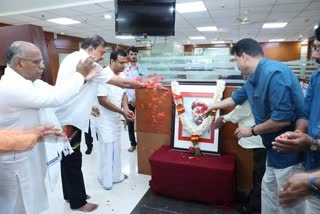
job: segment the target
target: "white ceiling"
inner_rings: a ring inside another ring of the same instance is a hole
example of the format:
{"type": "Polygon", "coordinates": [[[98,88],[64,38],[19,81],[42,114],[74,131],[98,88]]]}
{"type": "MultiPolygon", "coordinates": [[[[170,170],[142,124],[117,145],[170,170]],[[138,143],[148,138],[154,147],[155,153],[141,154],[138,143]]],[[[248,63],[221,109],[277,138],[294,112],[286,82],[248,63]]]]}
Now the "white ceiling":
{"type": "MultiPolygon", "coordinates": [[[[246,37],[250,37],[262,42],[272,39],[284,39],[287,41],[297,41],[299,35],[303,35],[303,40],[313,35],[313,26],[319,23],[320,19],[320,0],[202,0],[207,8],[206,12],[186,13],[181,14],[176,12],[175,36],[166,39],[166,42],[174,42],[178,44],[202,44],[209,43],[214,40],[226,40],[235,42],[240,39],[246,37]],[[283,22],[288,22],[287,26],[281,29],[262,29],[263,23],[272,21],[283,22]],[[201,32],[197,31],[196,27],[207,26],[217,26],[218,32],[201,32]],[[247,10],[247,16],[252,23],[242,25],[236,19],[236,17],[244,17],[247,10]],[[189,40],[188,36],[205,36],[207,40],[189,40]]],[[[74,36],[79,37],[84,37],[95,34],[101,35],[106,41],[120,44],[131,45],[135,45],[135,40],[122,40],[115,38],[114,17],[114,0],[53,0],[2,0],[0,10],[0,22],[13,25],[26,24],[31,24],[42,26],[45,31],[74,36]],[[70,25],[60,25],[48,22],[47,19],[65,17],[72,18],[81,22],[80,24],[70,25]],[[104,14],[111,14],[113,18],[108,20],[104,19],[104,14]]],[[[200,0],[177,0],[177,3],[182,3],[196,1],[200,0]]],[[[160,38],[156,38],[157,43],[164,42],[165,38],[160,38]]],[[[154,37],[150,39],[154,42],[154,37]]]]}

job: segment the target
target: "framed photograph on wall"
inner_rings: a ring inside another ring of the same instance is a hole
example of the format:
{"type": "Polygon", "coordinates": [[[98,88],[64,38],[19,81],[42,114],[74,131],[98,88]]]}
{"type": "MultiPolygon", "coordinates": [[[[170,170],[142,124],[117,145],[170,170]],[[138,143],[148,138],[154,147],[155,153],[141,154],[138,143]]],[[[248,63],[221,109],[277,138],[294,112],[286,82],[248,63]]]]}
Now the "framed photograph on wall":
{"type": "MultiPolygon", "coordinates": [[[[216,89],[216,82],[205,82],[183,81],[179,83],[179,88],[183,105],[184,107],[186,117],[194,128],[200,126],[203,120],[201,116],[206,109],[207,109],[208,105],[212,100],[216,89]]],[[[189,147],[193,145],[191,140],[191,136],[183,127],[183,125],[178,116],[178,113],[175,105],[173,105],[172,129],[171,142],[171,148],[175,150],[189,151],[189,147]]],[[[215,129],[213,124],[199,136],[199,146],[202,153],[211,154],[220,154],[219,137],[219,129],[215,129]]],[[[221,111],[217,111],[215,118],[219,117],[221,111]]]]}

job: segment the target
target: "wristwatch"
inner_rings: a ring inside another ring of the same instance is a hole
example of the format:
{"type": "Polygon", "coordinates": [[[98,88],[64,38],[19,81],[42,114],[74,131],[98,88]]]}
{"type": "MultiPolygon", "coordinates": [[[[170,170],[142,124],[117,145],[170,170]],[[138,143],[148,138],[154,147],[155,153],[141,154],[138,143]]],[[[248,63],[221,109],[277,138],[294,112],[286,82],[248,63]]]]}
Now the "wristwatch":
{"type": "Polygon", "coordinates": [[[318,149],[318,140],[313,138],[310,146],[310,150],[315,151],[319,150],[318,149]]]}
{"type": "Polygon", "coordinates": [[[317,182],[316,182],[319,178],[320,180],[320,177],[314,177],[310,179],[308,184],[309,184],[310,189],[314,195],[318,198],[320,198],[320,189],[317,185],[317,182]]]}
{"type": "Polygon", "coordinates": [[[224,124],[228,122],[223,118],[225,117],[222,117],[222,121],[224,124]]]}
{"type": "Polygon", "coordinates": [[[251,132],[253,136],[257,136],[257,135],[254,130],[254,129],[256,125],[253,125],[251,128],[251,132]]]}

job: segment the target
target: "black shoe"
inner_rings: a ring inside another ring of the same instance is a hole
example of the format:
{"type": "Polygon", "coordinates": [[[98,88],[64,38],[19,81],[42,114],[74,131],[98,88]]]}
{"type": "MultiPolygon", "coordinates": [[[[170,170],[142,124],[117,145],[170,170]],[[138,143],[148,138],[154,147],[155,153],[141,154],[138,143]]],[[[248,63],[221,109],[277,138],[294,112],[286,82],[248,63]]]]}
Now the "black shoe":
{"type": "Polygon", "coordinates": [[[136,146],[131,146],[128,150],[129,152],[133,152],[136,148],[136,146]]]}
{"type": "Polygon", "coordinates": [[[249,206],[245,204],[246,205],[241,205],[239,209],[238,210],[239,213],[244,214],[251,214],[252,212],[252,211],[249,206]]]}
{"type": "Polygon", "coordinates": [[[93,146],[89,147],[88,147],[85,153],[86,154],[88,155],[91,154],[93,146]]]}

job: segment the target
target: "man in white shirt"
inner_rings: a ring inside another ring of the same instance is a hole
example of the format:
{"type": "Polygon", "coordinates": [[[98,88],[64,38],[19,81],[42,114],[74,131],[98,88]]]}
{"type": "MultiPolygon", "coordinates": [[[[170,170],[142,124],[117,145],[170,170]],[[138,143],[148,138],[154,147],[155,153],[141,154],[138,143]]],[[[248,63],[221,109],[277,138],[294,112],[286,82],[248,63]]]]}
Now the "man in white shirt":
{"type": "MultiPolygon", "coordinates": [[[[116,86],[104,84],[99,84],[97,95],[99,103],[100,115],[97,119],[99,138],[98,163],[98,180],[105,190],[111,190],[113,183],[119,183],[128,177],[122,173],[121,160],[121,114],[128,121],[134,121],[134,115],[133,111],[129,110],[127,94],[125,90],[116,86]]],[[[127,78],[123,73],[123,71],[128,61],[126,52],[120,49],[116,51],[112,51],[110,55],[110,66],[104,69],[111,70],[116,75],[122,78],[127,78]]]]}
{"type": "MultiPolygon", "coordinates": [[[[87,60],[83,63],[75,62],[77,68],[73,75],[70,76],[70,81],[74,84],[65,84],[60,87],[54,87],[44,82],[40,79],[45,67],[43,63],[42,55],[38,47],[31,43],[20,41],[12,43],[9,48],[7,56],[7,66],[0,82],[0,129],[27,129],[40,125],[40,113],[43,109],[60,106],[78,92],[84,81],[84,77],[88,75],[88,71],[92,68],[92,59],[87,60]]],[[[0,154],[0,214],[37,214],[48,208],[48,200],[44,180],[47,168],[45,145],[41,143],[28,150],[11,152],[0,154]]]]}
{"type": "MultiPolygon", "coordinates": [[[[138,78],[139,76],[143,76],[141,72],[147,70],[139,63],[138,62],[138,50],[135,46],[130,46],[127,50],[128,57],[129,59],[129,63],[123,72],[126,76],[129,79],[134,80],[138,78]]],[[[131,147],[127,150],[132,153],[136,148],[137,144],[135,134],[134,125],[134,121],[127,121],[128,127],[128,129],[129,139],[131,143],[131,147]]],[[[126,93],[127,93],[129,105],[129,109],[134,112],[135,112],[135,104],[136,99],[135,94],[135,90],[133,89],[127,89],[126,93]]]]}
{"type": "MultiPolygon", "coordinates": [[[[71,209],[80,211],[89,212],[95,210],[98,205],[91,203],[87,203],[86,199],[90,197],[86,193],[81,169],[82,161],[82,155],[80,150],[81,134],[83,132],[88,132],[89,121],[92,107],[96,100],[96,92],[98,84],[106,84],[106,83],[118,86],[122,88],[137,88],[142,87],[142,84],[134,81],[124,79],[117,76],[111,71],[105,70],[100,70],[90,81],[86,81],[83,85],[78,94],[62,106],[57,109],[56,114],[61,124],[67,126],[73,130],[74,136],[70,143],[74,151],[72,154],[62,158],[61,167],[61,172],[64,196],[65,200],[69,201],[71,209]]],[[[70,76],[75,72],[76,62],[89,56],[95,57],[94,58],[97,63],[104,58],[107,44],[102,37],[96,35],[85,38],[81,45],[81,49],[66,56],[59,68],[56,84],[59,85],[67,83],[70,83],[70,76]]],[[[102,67],[96,63],[96,67],[102,67]]]]}
{"type": "MultiPolygon", "coordinates": [[[[249,200],[247,204],[242,205],[239,209],[240,213],[249,213],[257,211],[260,212],[261,210],[261,182],[265,171],[266,157],[266,151],[263,145],[262,140],[260,136],[252,136],[250,137],[244,137],[240,138],[238,142],[240,146],[246,149],[253,149],[253,188],[249,196],[249,200]]],[[[231,122],[235,124],[237,123],[239,127],[251,127],[255,125],[254,118],[248,101],[246,101],[241,105],[237,105],[233,111],[216,119],[215,123],[215,127],[218,128],[222,127],[226,122],[231,122]]]]}

